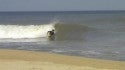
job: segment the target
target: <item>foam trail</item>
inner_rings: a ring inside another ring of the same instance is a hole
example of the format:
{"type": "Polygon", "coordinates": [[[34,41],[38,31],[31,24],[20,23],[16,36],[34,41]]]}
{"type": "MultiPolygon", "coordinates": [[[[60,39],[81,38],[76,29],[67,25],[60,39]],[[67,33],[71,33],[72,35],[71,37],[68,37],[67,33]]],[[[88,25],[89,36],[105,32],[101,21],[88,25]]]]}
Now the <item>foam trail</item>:
{"type": "Polygon", "coordinates": [[[48,24],[46,25],[24,25],[26,26],[22,25],[0,25],[0,38],[32,38],[45,37],[46,36],[46,32],[50,30],[55,29],[55,27],[54,29],[55,24],[48,24]]]}

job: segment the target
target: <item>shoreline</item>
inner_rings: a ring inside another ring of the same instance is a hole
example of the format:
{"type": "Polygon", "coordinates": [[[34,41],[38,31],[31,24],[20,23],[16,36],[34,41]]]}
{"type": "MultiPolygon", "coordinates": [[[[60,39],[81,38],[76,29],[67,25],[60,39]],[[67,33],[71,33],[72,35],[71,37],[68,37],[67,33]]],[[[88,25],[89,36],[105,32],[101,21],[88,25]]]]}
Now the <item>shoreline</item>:
{"type": "Polygon", "coordinates": [[[87,58],[74,56],[71,56],[56,54],[44,52],[29,51],[21,50],[12,50],[4,49],[0,49],[0,69],[5,70],[51,70],[49,69],[54,70],[125,70],[125,61],[117,61],[107,60],[91,58],[87,58]]]}

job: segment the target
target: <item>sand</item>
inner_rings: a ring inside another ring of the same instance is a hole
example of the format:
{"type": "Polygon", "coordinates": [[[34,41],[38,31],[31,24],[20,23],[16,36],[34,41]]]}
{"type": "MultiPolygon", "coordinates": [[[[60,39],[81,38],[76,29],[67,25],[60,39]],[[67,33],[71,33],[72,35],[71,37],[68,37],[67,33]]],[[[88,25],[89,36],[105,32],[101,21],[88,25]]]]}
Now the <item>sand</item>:
{"type": "Polygon", "coordinates": [[[125,62],[123,61],[118,61],[104,60],[88,58],[79,57],[71,56],[62,55],[56,54],[52,54],[44,52],[37,52],[31,51],[15,50],[7,50],[1,49],[0,52],[0,70],[125,70],[125,62]]]}

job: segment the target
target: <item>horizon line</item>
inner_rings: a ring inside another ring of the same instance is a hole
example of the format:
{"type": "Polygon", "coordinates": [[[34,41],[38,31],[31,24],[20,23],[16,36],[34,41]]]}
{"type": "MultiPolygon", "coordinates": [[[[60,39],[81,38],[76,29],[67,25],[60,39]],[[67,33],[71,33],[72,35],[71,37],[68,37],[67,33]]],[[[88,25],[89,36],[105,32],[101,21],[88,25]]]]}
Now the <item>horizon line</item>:
{"type": "Polygon", "coordinates": [[[58,11],[54,10],[56,11],[0,11],[1,12],[113,12],[111,11],[118,12],[125,12],[125,10],[73,10],[69,11],[71,10],[60,11],[62,10],[58,11]]]}

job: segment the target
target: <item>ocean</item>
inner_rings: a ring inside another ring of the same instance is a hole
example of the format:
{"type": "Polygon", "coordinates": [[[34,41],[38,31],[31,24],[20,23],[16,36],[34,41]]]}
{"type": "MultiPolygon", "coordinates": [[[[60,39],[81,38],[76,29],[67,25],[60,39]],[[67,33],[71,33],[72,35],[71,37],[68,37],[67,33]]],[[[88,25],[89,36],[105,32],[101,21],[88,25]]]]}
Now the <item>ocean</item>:
{"type": "Polygon", "coordinates": [[[65,11],[49,12],[43,11],[45,12],[0,12],[0,49],[9,49],[24,50],[28,50],[33,51],[55,53],[73,56],[79,56],[93,58],[101,59],[114,60],[121,61],[125,61],[125,11],[65,11]],[[47,31],[51,30],[55,28],[55,40],[51,41],[46,38],[47,31]]]}

